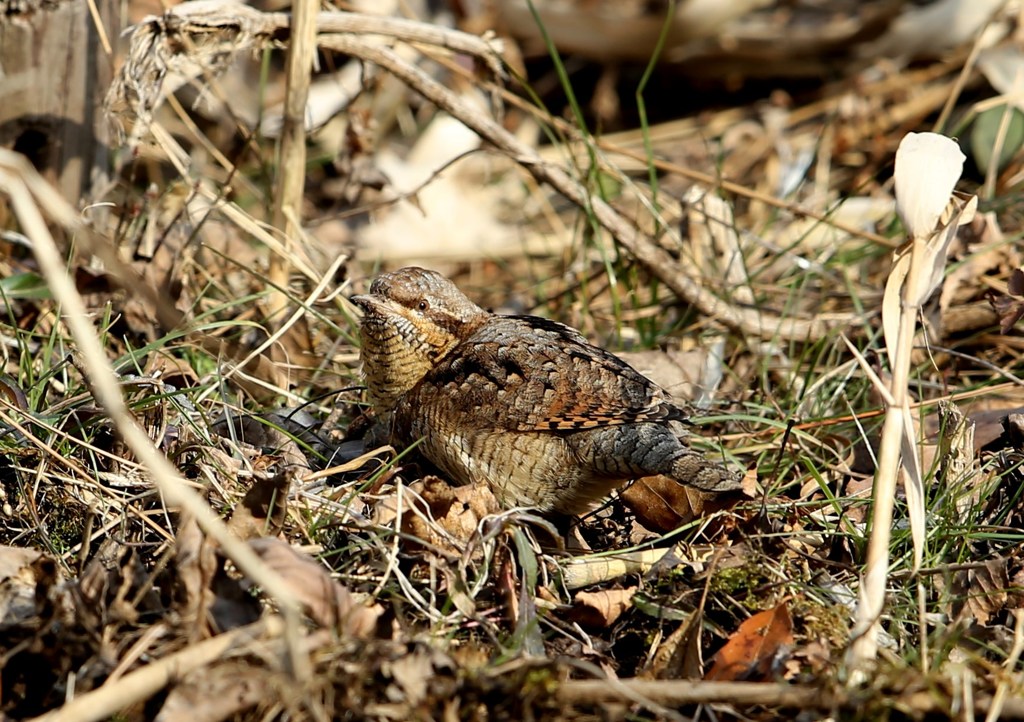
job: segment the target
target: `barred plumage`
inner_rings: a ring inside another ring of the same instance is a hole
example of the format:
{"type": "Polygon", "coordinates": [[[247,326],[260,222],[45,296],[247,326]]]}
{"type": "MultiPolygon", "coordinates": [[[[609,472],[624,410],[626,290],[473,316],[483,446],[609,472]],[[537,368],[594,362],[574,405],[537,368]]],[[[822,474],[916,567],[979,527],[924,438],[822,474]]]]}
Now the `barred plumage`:
{"type": "Polygon", "coordinates": [[[432,271],[411,267],[381,275],[371,285],[369,294],[352,298],[365,314],[361,325],[362,363],[371,399],[399,446],[423,439],[418,450],[457,483],[487,483],[504,506],[525,506],[566,513],[578,513],[629,479],[660,473],[707,491],[723,491],[737,487],[736,475],[707,460],[684,443],[681,424],[688,414],[663,390],[615,355],[589,344],[580,333],[564,325],[534,316],[503,316],[490,313],[473,303],[447,279],[432,271]]]}

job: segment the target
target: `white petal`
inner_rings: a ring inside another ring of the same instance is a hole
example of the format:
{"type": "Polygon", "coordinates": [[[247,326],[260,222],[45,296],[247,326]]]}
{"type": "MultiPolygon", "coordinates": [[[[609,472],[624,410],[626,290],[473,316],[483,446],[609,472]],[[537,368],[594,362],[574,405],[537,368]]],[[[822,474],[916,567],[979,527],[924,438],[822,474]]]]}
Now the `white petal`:
{"type": "Polygon", "coordinates": [[[896,154],[895,167],[895,187],[897,210],[909,235],[914,238],[927,238],[935,231],[939,219],[962,172],[965,157],[956,142],[945,136],[933,133],[908,133],[901,142],[896,154]]]}

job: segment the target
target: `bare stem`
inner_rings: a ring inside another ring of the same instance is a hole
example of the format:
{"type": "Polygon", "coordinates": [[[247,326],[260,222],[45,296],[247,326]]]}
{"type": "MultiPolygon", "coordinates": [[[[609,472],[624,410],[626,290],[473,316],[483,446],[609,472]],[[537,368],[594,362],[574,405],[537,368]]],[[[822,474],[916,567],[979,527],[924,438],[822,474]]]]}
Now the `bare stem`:
{"type": "Polygon", "coordinates": [[[865,567],[862,579],[850,657],[850,664],[860,672],[875,659],[887,585],[892,522],[904,429],[904,408],[908,401],[909,376],[920,294],[922,257],[925,245],[925,240],[914,239],[911,252],[910,267],[903,285],[897,350],[894,359],[877,469],[873,487],[873,514],[865,567]]]}

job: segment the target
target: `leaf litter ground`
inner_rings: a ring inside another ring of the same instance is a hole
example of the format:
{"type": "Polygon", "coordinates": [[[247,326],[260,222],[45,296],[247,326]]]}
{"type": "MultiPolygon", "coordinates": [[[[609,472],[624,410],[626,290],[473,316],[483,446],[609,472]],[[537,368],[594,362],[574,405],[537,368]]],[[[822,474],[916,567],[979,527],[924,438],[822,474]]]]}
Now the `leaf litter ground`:
{"type": "MultiPolygon", "coordinates": [[[[241,94],[192,109],[199,126],[135,88],[131,142],[156,129],[108,196],[112,209],[85,231],[65,226],[71,270],[132,414],[172,465],[295,596],[306,618],[301,636],[289,635],[274,595],[258,585],[192,515],[164,499],[97,399],[89,360],[81,358],[29,250],[5,235],[0,270],[6,312],[0,476],[4,521],[0,554],[0,711],[13,720],[53,713],[52,719],[395,719],[788,718],[799,712],[867,719],[958,715],[963,706],[1020,717],[1020,655],[1024,645],[1018,314],[1019,223],[1012,210],[1021,160],[1011,155],[982,211],[954,242],[943,288],[923,314],[929,332],[915,343],[912,406],[926,480],[927,551],[916,575],[904,497],[898,497],[880,659],[870,682],[850,687],[846,660],[865,549],[882,401],[839,335],[844,332],[879,373],[886,374],[879,310],[896,240],[889,167],[908,116],[917,128],[940,112],[967,61],[923,64],[794,97],[774,97],[768,110],[744,105],[660,125],[656,192],[643,165],[622,171],[639,146],[636,133],[607,134],[589,147],[575,128],[506,99],[509,123],[545,125],[566,141],[540,160],[561,165],[590,152],[601,160],[586,192],[609,209],[591,217],[569,206],[501,154],[475,152],[442,177],[404,155],[412,176],[459,208],[486,208],[457,232],[400,210],[401,203],[429,203],[425,195],[396,197],[400,164],[362,122],[380,123],[367,104],[350,109],[342,143],[318,139],[330,161],[311,163],[305,213],[312,235],[286,250],[261,227],[272,145],[245,141],[216,117],[253,99],[241,94]],[[401,266],[448,238],[453,242],[426,262],[445,267],[471,296],[502,311],[538,313],[569,322],[611,349],[637,349],[630,362],[704,413],[696,432],[706,451],[748,470],[744,494],[713,500],[657,477],[638,481],[581,521],[501,510],[485,490],[450,486],[411,452],[399,456],[376,438],[359,389],[355,320],[341,296],[364,286],[376,256],[401,266]],[[305,313],[288,324],[268,314],[267,250],[289,257],[295,269],[284,292],[305,313]],[[176,137],[230,151],[229,166],[174,167],[176,137]],[[785,170],[801,178],[785,202],[775,202],[785,170]],[[619,222],[634,232],[633,247],[609,239],[619,222]],[[478,238],[506,239],[481,259],[478,238]],[[709,314],[708,292],[722,304],[709,314]]],[[[208,17],[172,31],[201,35],[211,28],[239,46],[271,31],[208,17]]],[[[207,82],[230,83],[227,55],[206,41],[207,82]]],[[[430,66],[454,88],[469,77],[434,55],[430,66]]],[[[407,94],[400,109],[425,127],[432,111],[407,94]]],[[[386,72],[363,76],[365,103],[384,91],[386,72]]],[[[958,101],[965,108],[991,94],[976,77],[958,101]]],[[[33,196],[59,231],[63,222],[40,192],[33,196]]],[[[982,168],[963,181],[974,190],[984,180],[982,168]]]]}

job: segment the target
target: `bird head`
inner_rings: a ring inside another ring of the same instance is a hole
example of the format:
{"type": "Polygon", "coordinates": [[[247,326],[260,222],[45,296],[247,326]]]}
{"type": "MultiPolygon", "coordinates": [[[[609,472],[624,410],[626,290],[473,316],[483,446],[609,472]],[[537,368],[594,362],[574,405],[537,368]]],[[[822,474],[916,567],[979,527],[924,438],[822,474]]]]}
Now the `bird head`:
{"type": "Polygon", "coordinates": [[[378,410],[389,411],[401,396],[417,384],[428,372],[491,314],[472,302],[450,281],[436,272],[416,267],[407,267],[380,275],[372,282],[368,294],[354,296],[350,299],[363,313],[360,329],[363,368],[372,399],[378,410]]]}

